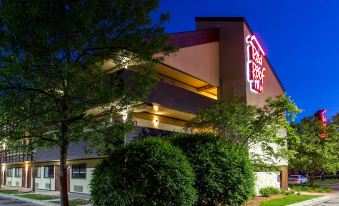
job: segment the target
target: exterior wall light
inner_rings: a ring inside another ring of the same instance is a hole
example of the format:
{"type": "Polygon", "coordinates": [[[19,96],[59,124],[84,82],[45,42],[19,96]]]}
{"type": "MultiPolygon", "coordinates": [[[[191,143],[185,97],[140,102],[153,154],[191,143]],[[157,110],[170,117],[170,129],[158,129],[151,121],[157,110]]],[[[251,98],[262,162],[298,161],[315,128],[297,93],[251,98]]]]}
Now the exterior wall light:
{"type": "Polygon", "coordinates": [[[153,125],[156,127],[158,127],[159,123],[159,120],[157,116],[154,116],[153,121],[153,125]]]}
{"type": "Polygon", "coordinates": [[[153,110],[156,112],[160,111],[159,110],[159,105],[157,105],[153,104],[153,110]]]}
{"type": "Polygon", "coordinates": [[[123,67],[124,69],[128,69],[128,63],[130,59],[131,58],[125,57],[123,57],[122,60],[123,67]]]}
{"type": "Polygon", "coordinates": [[[126,110],[125,110],[121,113],[122,115],[123,122],[127,122],[126,121],[128,117],[128,114],[126,110]]]}

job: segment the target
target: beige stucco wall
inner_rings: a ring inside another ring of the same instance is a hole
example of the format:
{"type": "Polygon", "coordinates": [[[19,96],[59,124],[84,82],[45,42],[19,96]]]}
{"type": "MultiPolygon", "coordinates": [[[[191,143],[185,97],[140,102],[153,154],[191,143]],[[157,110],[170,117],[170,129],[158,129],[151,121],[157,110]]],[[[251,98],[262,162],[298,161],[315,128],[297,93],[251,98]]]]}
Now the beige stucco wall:
{"type": "MultiPolygon", "coordinates": [[[[277,158],[270,156],[263,151],[261,145],[261,143],[257,143],[257,144],[250,145],[249,153],[251,157],[256,156],[260,156],[262,160],[265,164],[273,165],[277,165],[282,166],[282,165],[287,166],[288,164],[288,163],[287,159],[281,158],[283,157],[277,158]]],[[[273,149],[274,151],[278,151],[279,146],[276,144],[269,144],[273,149]]]]}
{"type": "MultiPolygon", "coordinates": [[[[99,159],[93,159],[73,160],[68,160],[67,163],[70,169],[70,192],[77,192],[75,191],[74,190],[74,186],[82,186],[83,190],[83,192],[81,193],[89,194],[90,190],[89,186],[92,174],[93,171],[95,167],[101,160],[101,159],[97,158],[99,159]],[[82,164],[85,163],[87,168],[86,171],[86,179],[73,179],[72,176],[72,165],[75,164],[82,164]]],[[[55,165],[60,165],[59,162],[46,162],[42,163],[37,163],[37,167],[41,167],[41,177],[39,178],[35,178],[35,181],[38,185],[37,189],[43,189],[47,190],[49,189],[45,187],[47,182],[47,184],[51,183],[51,190],[55,190],[55,185],[56,169],[55,165]],[[54,165],[54,178],[44,178],[44,165],[54,165]]]]}
{"type": "Polygon", "coordinates": [[[255,175],[255,191],[256,195],[259,195],[259,190],[262,188],[269,187],[280,188],[279,172],[256,172],[255,175]]]}
{"type": "Polygon", "coordinates": [[[80,193],[80,192],[74,190],[74,187],[77,186],[82,186],[83,190],[81,193],[89,194],[90,192],[90,182],[93,170],[95,169],[93,168],[88,168],[87,166],[86,173],[86,179],[73,179],[71,173],[72,175],[72,169],[69,171],[71,172],[70,175],[70,192],[75,192],[80,193]]]}
{"type": "Polygon", "coordinates": [[[219,28],[219,66],[220,64],[219,71],[220,87],[218,92],[219,98],[227,100],[235,96],[239,97],[245,101],[246,97],[246,92],[244,72],[245,64],[244,60],[245,56],[243,50],[243,22],[237,21],[197,21],[197,29],[219,28]]]}
{"type": "Polygon", "coordinates": [[[219,86],[219,42],[213,42],[189,47],[182,48],[176,53],[169,56],[165,58],[163,62],[168,65],[174,68],[204,81],[215,86],[219,86]]]}
{"type": "Polygon", "coordinates": [[[101,160],[102,159],[90,159],[86,160],[80,160],[68,161],[68,163],[70,166],[70,192],[74,192],[81,193],[89,194],[90,192],[90,179],[91,181],[93,171],[95,167],[101,160]],[[73,179],[72,176],[72,166],[70,165],[77,164],[82,164],[85,163],[87,168],[86,169],[86,178],[84,179],[73,179]],[[76,186],[82,186],[83,190],[83,192],[79,192],[74,190],[75,185],[76,186]]]}
{"type": "MultiPolygon", "coordinates": [[[[250,156],[257,155],[263,156],[269,159],[269,161],[263,161],[267,164],[283,166],[287,166],[288,164],[288,160],[281,156],[277,158],[267,155],[262,149],[260,141],[259,143],[253,144],[249,144],[250,148],[249,150],[250,156]]],[[[278,132],[278,136],[280,136],[282,138],[287,136],[287,134],[286,130],[282,128],[278,132]]],[[[276,144],[269,144],[275,152],[278,152],[282,147],[276,144]]],[[[286,144],[284,147],[288,148],[287,147],[287,142],[286,144]]]]}
{"type": "MultiPolygon", "coordinates": [[[[22,177],[8,177],[6,179],[8,187],[9,186],[14,186],[21,187],[22,185],[22,177]]],[[[14,176],[14,172],[13,175],[14,176]]]]}

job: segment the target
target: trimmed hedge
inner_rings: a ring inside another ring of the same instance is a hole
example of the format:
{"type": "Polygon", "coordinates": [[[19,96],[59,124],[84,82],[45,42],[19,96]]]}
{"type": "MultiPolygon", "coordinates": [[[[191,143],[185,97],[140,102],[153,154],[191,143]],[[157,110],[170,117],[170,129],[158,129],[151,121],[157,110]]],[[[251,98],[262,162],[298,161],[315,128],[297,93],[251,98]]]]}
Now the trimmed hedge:
{"type": "Polygon", "coordinates": [[[194,204],[197,199],[197,193],[194,187],[195,175],[189,163],[186,158],[179,149],[174,147],[167,141],[157,138],[147,138],[129,144],[114,151],[108,158],[104,160],[95,168],[90,185],[93,204],[97,206],[117,205],[121,206],[134,205],[158,205],[189,206],[194,204]]]}
{"type": "Polygon", "coordinates": [[[184,153],[188,158],[195,172],[197,177],[195,185],[199,195],[198,200],[198,205],[212,205],[217,204],[240,205],[250,198],[254,196],[254,175],[247,151],[237,149],[232,146],[223,144],[212,136],[187,134],[178,134],[169,140],[173,143],[172,144],[182,149],[184,153]]]}

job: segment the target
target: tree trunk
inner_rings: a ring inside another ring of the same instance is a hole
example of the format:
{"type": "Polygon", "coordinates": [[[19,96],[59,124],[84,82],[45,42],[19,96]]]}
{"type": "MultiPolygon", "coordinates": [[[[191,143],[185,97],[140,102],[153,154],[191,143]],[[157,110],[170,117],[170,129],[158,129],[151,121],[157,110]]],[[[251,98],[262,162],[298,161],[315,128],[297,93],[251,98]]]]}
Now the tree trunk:
{"type": "Polygon", "coordinates": [[[31,171],[32,169],[31,173],[32,179],[32,193],[35,193],[35,175],[36,177],[35,171],[36,173],[35,168],[35,163],[33,160],[32,165],[31,171]]]}
{"type": "Polygon", "coordinates": [[[60,185],[60,194],[61,206],[69,206],[68,198],[67,183],[67,167],[66,163],[67,159],[67,154],[68,144],[66,141],[62,141],[61,145],[60,146],[60,175],[59,179],[60,185]]]}
{"type": "Polygon", "coordinates": [[[310,185],[313,189],[315,186],[314,180],[315,178],[315,173],[313,172],[311,172],[310,177],[310,185]]]}

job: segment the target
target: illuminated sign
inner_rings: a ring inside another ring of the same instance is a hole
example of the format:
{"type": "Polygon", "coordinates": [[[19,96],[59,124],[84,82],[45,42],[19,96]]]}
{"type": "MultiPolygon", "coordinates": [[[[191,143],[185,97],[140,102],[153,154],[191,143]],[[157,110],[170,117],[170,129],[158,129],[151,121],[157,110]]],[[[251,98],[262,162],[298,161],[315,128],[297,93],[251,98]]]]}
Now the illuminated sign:
{"type": "Polygon", "coordinates": [[[263,59],[265,55],[265,53],[254,35],[246,37],[247,49],[247,78],[250,85],[251,92],[252,91],[256,93],[262,93],[264,88],[264,85],[265,69],[263,65],[263,59]]]}
{"type": "MultiPolygon", "coordinates": [[[[324,128],[325,128],[327,124],[327,120],[325,114],[327,110],[323,109],[318,111],[315,114],[316,118],[321,122],[321,126],[324,128]]],[[[325,129],[323,129],[320,134],[322,140],[324,141],[326,137],[326,134],[325,129]]]]}

